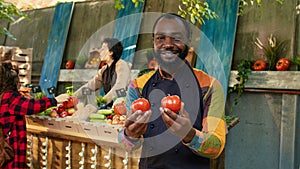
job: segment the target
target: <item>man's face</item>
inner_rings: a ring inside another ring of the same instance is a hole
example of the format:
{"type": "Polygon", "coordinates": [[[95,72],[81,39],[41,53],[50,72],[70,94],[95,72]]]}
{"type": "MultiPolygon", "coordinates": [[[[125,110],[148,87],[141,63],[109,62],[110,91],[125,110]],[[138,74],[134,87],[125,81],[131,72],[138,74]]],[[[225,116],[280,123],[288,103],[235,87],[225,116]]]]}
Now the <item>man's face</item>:
{"type": "Polygon", "coordinates": [[[187,44],[188,42],[187,33],[186,29],[184,25],[180,19],[171,19],[163,18],[158,21],[156,26],[154,29],[154,36],[153,40],[154,44],[154,50],[157,56],[160,57],[157,59],[163,63],[160,64],[165,64],[174,63],[179,58],[184,59],[187,54],[188,48],[187,44]]]}

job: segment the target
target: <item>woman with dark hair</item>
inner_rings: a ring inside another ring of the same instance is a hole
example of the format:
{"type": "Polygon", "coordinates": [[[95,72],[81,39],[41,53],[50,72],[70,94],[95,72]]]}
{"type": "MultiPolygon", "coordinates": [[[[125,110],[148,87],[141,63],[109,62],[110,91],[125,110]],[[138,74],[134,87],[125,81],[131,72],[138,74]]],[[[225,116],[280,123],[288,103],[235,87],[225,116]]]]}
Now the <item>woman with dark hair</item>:
{"type": "Polygon", "coordinates": [[[14,156],[13,160],[6,164],[3,168],[16,169],[23,169],[27,168],[26,163],[26,150],[27,146],[26,129],[26,122],[25,115],[30,115],[39,113],[43,111],[52,106],[56,106],[58,101],[61,102],[67,98],[62,99],[44,97],[40,99],[27,98],[23,96],[18,92],[19,84],[19,80],[18,69],[11,64],[11,62],[2,62],[0,66],[0,106],[0,122],[3,128],[3,134],[7,137],[7,141],[11,146],[14,150],[14,156]]]}
{"type": "Polygon", "coordinates": [[[122,89],[126,89],[130,81],[130,68],[129,63],[125,62],[124,60],[120,59],[122,55],[123,51],[123,47],[121,42],[117,39],[113,38],[105,38],[103,41],[102,46],[100,50],[100,54],[101,60],[106,62],[105,66],[101,67],[96,76],[87,83],[79,88],[79,89],[73,94],[79,98],[82,98],[82,89],[87,88],[91,89],[91,90],[95,91],[103,87],[105,93],[104,98],[110,106],[113,100],[116,96],[116,90],[122,89]]]}

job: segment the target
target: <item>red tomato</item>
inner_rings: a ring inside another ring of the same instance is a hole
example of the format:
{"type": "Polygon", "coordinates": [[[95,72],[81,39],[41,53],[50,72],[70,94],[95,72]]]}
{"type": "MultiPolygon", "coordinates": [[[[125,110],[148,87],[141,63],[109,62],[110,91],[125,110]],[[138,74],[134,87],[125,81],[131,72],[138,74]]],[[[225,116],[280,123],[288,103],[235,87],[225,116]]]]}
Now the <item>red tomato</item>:
{"type": "Polygon", "coordinates": [[[73,69],[75,65],[75,64],[72,60],[68,60],[65,66],[66,69],[73,69]]]}
{"type": "Polygon", "coordinates": [[[64,107],[68,109],[69,108],[76,107],[74,106],[78,104],[78,98],[75,96],[69,96],[71,97],[67,100],[69,101],[64,101],[62,104],[64,107]]]}
{"type": "Polygon", "coordinates": [[[288,70],[291,64],[291,63],[288,59],[284,58],[281,58],[277,61],[276,66],[276,70],[280,71],[284,71],[288,70]]]}
{"type": "Polygon", "coordinates": [[[174,112],[178,112],[180,110],[181,106],[181,101],[180,97],[176,95],[171,95],[173,96],[168,96],[164,97],[161,101],[161,105],[163,108],[167,108],[174,112]]]}
{"type": "Polygon", "coordinates": [[[145,112],[149,110],[150,108],[150,104],[148,100],[144,98],[140,98],[136,100],[132,103],[131,107],[135,113],[137,110],[142,110],[140,111],[145,112]]]}
{"type": "Polygon", "coordinates": [[[253,65],[252,68],[253,70],[257,71],[261,71],[266,70],[267,66],[267,63],[263,60],[259,60],[261,59],[257,60],[256,60],[253,65]]]}
{"type": "Polygon", "coordinates": [[[127,111],[126,107],[126,103],[124,102],[119,103],[115,104],[113,110],[114,108],[114,113],[117,115],[121,115],[119,116],[123,115],[126,115],[127,111]]]}

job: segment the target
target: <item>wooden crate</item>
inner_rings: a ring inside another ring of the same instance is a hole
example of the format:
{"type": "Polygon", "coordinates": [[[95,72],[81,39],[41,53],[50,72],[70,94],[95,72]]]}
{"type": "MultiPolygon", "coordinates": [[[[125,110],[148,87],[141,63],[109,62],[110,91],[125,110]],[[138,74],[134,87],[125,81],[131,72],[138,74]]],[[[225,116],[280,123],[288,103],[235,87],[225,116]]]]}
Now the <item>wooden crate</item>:
{"type": "Polygon", "coordinates": [[[0,46],[0,52],[1,60],[4,61],[10,61],[14,64],[18,65],[19,69],[19,77],[21,85],[22,86],[24,87],[26,84],[30,84],[31,82],[32,62],[32,58],[33,50],[32,48],[22,49],[18,47],[4,46],[0,46]]]}

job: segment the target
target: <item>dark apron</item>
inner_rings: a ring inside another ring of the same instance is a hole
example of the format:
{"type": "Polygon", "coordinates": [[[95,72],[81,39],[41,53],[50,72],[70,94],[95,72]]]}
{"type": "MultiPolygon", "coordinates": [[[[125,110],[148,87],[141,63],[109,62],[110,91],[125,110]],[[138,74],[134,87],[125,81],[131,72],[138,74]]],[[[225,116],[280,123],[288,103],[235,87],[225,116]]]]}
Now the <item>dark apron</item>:
{"type": "Polygon", "coordinates": [[[160,108],[160,102],[163,97],[167,95],[178,95],[185,104],[185,108],[189,114],[194,128],[201,130],[202,128],[203,107],[202,98],[202,92],[199,84],[192,70],[189,66],[184,66],[180,71],[176,73],[174,80],[162,80],[162,79],[158,71],[148,80],[143,89],[142,96],[150,101],[151,105],[152,115],[146,131],[144,135],[144,141],[139,167],[141,169],[184,169],[182,168],[191,169],[210,169],[210,159],[202,157],[192,152],[191,149],[182,144],[181,140],[177,137],[169,133],[160,115],[159,106],[160,108]]]}

